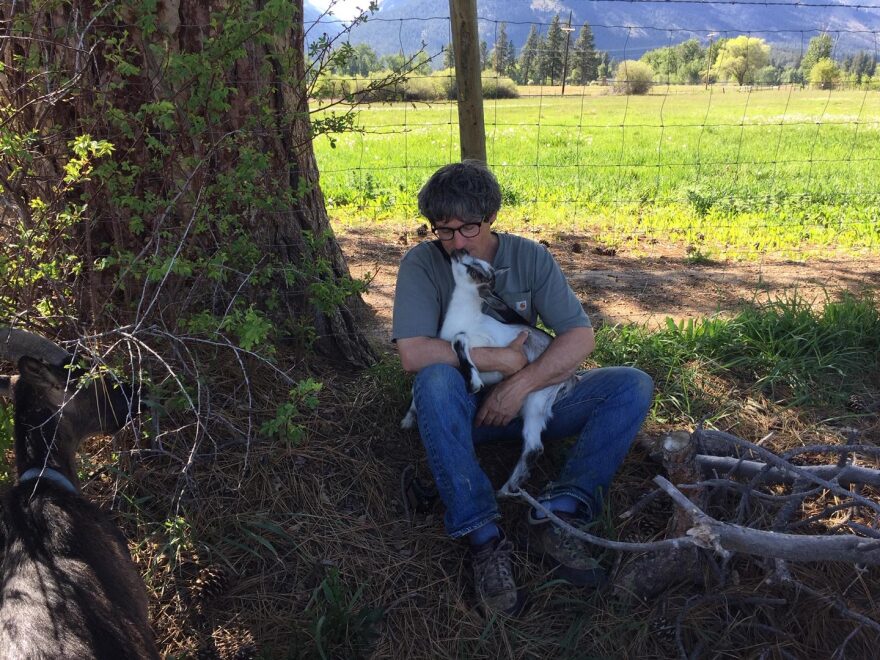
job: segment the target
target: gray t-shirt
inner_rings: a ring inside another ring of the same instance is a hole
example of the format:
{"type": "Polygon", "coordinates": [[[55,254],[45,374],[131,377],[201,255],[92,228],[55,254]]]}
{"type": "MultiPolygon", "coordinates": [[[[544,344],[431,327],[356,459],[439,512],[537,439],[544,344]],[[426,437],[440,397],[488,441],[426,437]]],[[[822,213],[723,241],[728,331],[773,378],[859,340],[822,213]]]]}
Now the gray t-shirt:
{"type": "MultiPolygon", "coordinates": [[[[557,335],[576,327],[590,327],[590,321],[555,260],[545,247],[531,240],[511,234],[498,233],[499,246],[492,264],[496,270],[510,269],[497,275],[495,291],[505,302],[533,325],[537,323],[538,318],[557,335]]],[[[393,340],[416,337],[437,337],[452,295],[454,284],[449,261],[433,242],[428,241],[415,246],[404,255],[399,268],[394,299],[392,333],[393,340]]],[[[483,311],[503,320],[495,312],[484,305],[483,311]]]]}

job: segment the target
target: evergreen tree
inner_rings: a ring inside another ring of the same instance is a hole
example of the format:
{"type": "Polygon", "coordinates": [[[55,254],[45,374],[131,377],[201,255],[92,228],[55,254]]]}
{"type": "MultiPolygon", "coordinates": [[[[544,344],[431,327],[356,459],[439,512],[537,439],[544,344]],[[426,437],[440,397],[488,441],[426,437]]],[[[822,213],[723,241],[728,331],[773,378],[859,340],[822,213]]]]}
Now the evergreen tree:
{"type": "Polygon", "coordinates": [[[503,22],[499,24],[497,36],[491,59],[492,68],[498,73],[502,75],[508,75],[510,68],[514,62],[512,58],[513,46],[506,33],[506,23],[503,22]]]}
{"type": "Polygon", "coordinates": [[[546,38],[542,35],[538,33],[535,58],[531,80],[533,84],[545,84],[547,76],[547,59],[546,38]]]}
{"type": "Polygon", "coordinates": [[[864,51],[858,51],[851,59],[849,66],[847,70],[851,75],[855,83],[859,84],[872,77],[876,69],[876,61],[874,57],[870,52],[864,51]]]}
{"type": "Polygon", "coordinates": [[[485,70],[489,67],[490,61],[489,63],[488,46],[486,40],[480,40],[479,46],[480,56],[480,62],[481,70],[485,70]]]}
{"type": "Polygon", "coordinates": [[[453,47],[453,43],[449,42],[444,50],[443,66],[445,69],[454,68],[455,65],[453,47]]]}
{"type": "Polygon", "coordinates": [[[349,65],[349,69],[348,73],[352,75],[367,76],[372,72],[380,69],[378,56],[372,48],[367,44],[359,44],[354,47],[354,56],[349,65]]]}
{"type": "Polygon", "coordinates": [[[556,14],[552,21],[546,38],[545,45],[542,72],[542,79],[550,78],[550,85],[561,83],[565,43],[565,39],[568,35],[561,30],[559,14],[556,14]]]}
{"type": "Polygon", "coordinates": [[[613,62],[608,52],[604,51],[597,51],[599,64],[598,63],[597,74],[599,79],[604,83],[611,74],[613,67],[613,62]]]}
{"type": "Polygon", "coordinates": [[[514,45],[512,41],[508,40],[508,45],[507,49],[506,60],[508,64],[507,69],[507,75],[514,75],[516,67],[516,51],[514,45]]]}
{"type": "Polygon", "coordinates": [[[571,68],[573,81],[577,84],[583,85],[597,79],[598,75],[599,58],[595,48],[594,37],[590,26],[585,22],[580,31],[574,49],[571,68]]]}
{"type": "Polygon", "coordinates": [[[535,75],[538,55],[539,39],[536,26],[533,24],[530,30],[525,43],[520,53],[519,62],[519,82],[522,84],[529,84],[531,77],[535,75]]]}

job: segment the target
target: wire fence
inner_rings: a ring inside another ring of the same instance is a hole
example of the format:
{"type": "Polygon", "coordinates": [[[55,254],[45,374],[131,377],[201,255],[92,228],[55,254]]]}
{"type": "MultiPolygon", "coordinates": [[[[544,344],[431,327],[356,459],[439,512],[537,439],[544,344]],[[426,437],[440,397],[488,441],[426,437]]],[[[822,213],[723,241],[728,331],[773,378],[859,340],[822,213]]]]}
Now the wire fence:
{"type": "MultiPolygon", "coordinates": [[[[825,272],[824,283],[876,285],[877,266],[872,261],[880,242],[878,207],[880,177],[880,6],[864,4],[844,6],[829,3],[695,2],[681,0],[678,4],[781,7],[809,12],[799,29],[782,29],[773,24],[713,27],[706,19],[689,26],[669,20],[633,25],[573,23],[567,12],[544,22],[506,22],[482,14],[478,19],[486,66],[483,77],[487,161],[503,186],[502,229],[533,235],[577,260],[579,255],[627,257],[627,265],[645,266],[650,262],[715,268],[713,284],[723,287],[741,279],[743,264],[751,264],[752,286],[759,286],[771,264],[857,256],[867,264],[840,280],[825,272]],[[537,33],[536,59],[552,57],[547,41],[558,27],[565,28],[563,41],[557,44],[557,70],[536,81],[522,72],[526,44],[506,36],[514,31],[537,33]],[[576,40],[586,25],[591,29],[596,60],[605,67],[579,82],[574,64],[584,58],[576,40]],[[644,94],[627,93],[631,75],[620,63],[629,60],[652,64],[650,88],[644,94]],[[748,40],[741,71],[721,65],[736,38],[748,40]],[[811,76],[801,67],[818,53],[828,58],[826,77],[811,76]],[[499,72],[497,45],[514,41],[510,68],[499,72]],[[842,12],[861,9],[866,20],[860,25],[844,21],[842,12]],[[855,75],[854,59],[864,60],[871,73],[855,75]]],[[[451,27],[447,16],[383,16],[381,11],[366,24],[374,27],[365,41],[380,44],[379,34],[393,35],[401,55],[423,48],[433,69],[422,68],[381,101],[357,106],[356,131],[315,142],[327,206],[338,227],[379,224],[400,251],[418,239],[417,191],[435,169],[460,157],[454,70],[441,68],[450,62],[451,27]],[[412,34],[431,37],[413,43],[412,34]]],[[[658,319],[664,310],[628,310],[614,320],[658,319]]],[[[782,284],[804,289],[805,281],[792,271],[777,274],[782,284]]],[[[363,78],[340,73],[334,81],[352,92],[363,78]]],[[[392,283],[375,282],[377,300],[390,300],[392,283]]],[[[650,9],[669,6],[667,0],[634,0],[634,4],[650,9]]],[[[653,289],[651,277],[630,282],[634,289],[653,289]]],[[[351,44],[358,44],[360,26],[351,32],[351,44]]],[[[328,103],[328,97],[313,100],[313,109],[328,103]]]]}
{"type": "MultiPolygon", "coordinates": [[[[634,0],[652,20],[628,24],[572,22],[567,10],[552,21],[502,21],[484,14],[478,17],[484,60],[483,83],[487,160],[502,186],[503,204],[499,227],[544,241],[573,274],[593,315],[613,321],[662,322],[667,317],[705,316],[755,295],[793,289],[822,298],[827,288],[876,287],[880,181],[880,6],[864,4],[674,1],[681,4],[753,9],[739,30],[728,21],[713,28],[710,18],[683,25],[652,10],[668,8],[667,0],[634,0]],[[526,31],[537,34],[536,60],[554,56],[546,42],[561,25],[564,39],[556,44],[557,70],[536,81],[523,72],[526,31]],[[755,24],[755,9],[773,6],[802,12],[804,21],[797,29],[783,29],[768,20],[755,24]],[[592,33],[595,61],[605,65],[583,82],[575,65],[585,56],[577,41],[586,25],[592,33]],[[643,94],[628,93],[626,59],[652,64],[650,88],[643,94]],[[736,39],[749,38],[742,72],[720,66],[719,54],[736,39]],[[811,79],[801,66],[819,51],[830,60],[828,76],[811,79]],[[631,275],[616,280],[609,296],[607,276],[583,276],[582,270],[605,272],[625,265],[631,275]],[[513,49],[507,68],[498,66],[498,43],[513,49]],[[862,10],[863,24],[844,21],[843,12],[862,10]],[[855,75],[855,58],[864,59],[871,74],[855,75]],[[630,304],[615,304],[615,292],[637,298],[630,304]],[[810,274],[791,263],[814,263],[810,274]],[[856,257],[860,265],[853,270],[847,260],[856,257]],[[704,299],[699,290],[716,292],[704,299]]],[[[378,315],[388,317],[397,258],[414,242],[428,238],[414,202],[419,188],[436,168],[460,158],[454,70],[442,68],[450,63],[451,28],[448,16],[383,16],[382,10],[365,24],[373,29],[360,43],[381,43],[377,35],[390,35],[399,54],[410,55],[422,47],[430,62],[382,100],[357,107],[356,131],[315,142],[323,190],[337,227],[383,226],[391,255],[383,260],[378,246],[361,235],[348,243],[348,253],[373,260],[356,272],[387,272],[374,280],[370,296],[378,315]]],[[[334,82],[353,92],[363,78],[339,73],[334,82]]],[[[360,26],[351,32],[351,44],[358,44],[360,26]]],[[[330,101],[315,98],[313,109],[330,101]]]]}

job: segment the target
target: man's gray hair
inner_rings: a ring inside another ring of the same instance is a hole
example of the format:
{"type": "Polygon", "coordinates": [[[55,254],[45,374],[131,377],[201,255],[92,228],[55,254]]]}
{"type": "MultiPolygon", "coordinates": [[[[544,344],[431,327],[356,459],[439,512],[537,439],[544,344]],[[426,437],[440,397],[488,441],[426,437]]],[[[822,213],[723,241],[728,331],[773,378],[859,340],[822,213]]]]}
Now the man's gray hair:
{"type": "Polygon", "coordinates": [[[485,164],[477,160],[463,160],[462,162],[450,164],[442,167],[434,173],[424,185],[418,195],[419,210],[433,225],[439,222],[444,223],[454,218],[467,222],[476,222],[485,221],[499,210],[501,203],[501,189],[495,177],[485,164]]]}

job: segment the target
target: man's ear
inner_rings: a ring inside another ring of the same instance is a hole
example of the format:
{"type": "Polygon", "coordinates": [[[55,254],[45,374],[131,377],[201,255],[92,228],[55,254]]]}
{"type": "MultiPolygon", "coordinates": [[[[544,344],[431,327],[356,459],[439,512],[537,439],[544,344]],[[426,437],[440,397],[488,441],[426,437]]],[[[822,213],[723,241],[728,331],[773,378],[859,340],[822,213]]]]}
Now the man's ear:
{"type": "Polygon", "coordinates": [[[492,225],[497,218],[497,211],[494,213],[485,220],[486,223],[492,225]]]}

